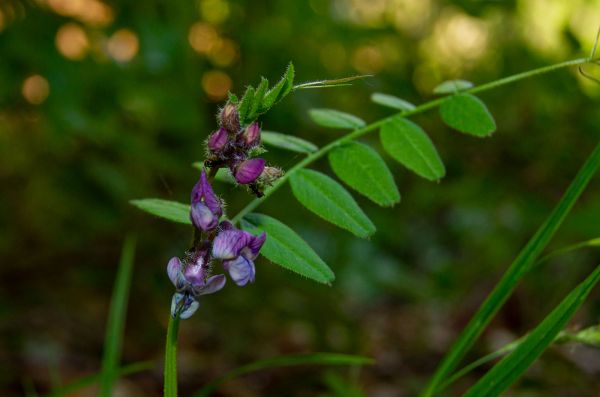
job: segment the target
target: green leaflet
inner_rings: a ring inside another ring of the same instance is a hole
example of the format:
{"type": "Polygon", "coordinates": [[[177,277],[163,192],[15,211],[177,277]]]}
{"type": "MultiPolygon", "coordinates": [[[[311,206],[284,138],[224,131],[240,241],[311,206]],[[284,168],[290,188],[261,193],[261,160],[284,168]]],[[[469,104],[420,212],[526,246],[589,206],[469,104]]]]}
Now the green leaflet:
{"type": "Polygon", "coordinates": [[[365,122],[361,119],[353,115],[335,110],[331,109],[309,109],[309,115],[315,123],[321,126],[330,128],[349,129],[356,129],[365,126],[365,122]]]}
{"type": "Polygon", "coordinates": [[[140,209],[151,214],[174,222],[186,224],[192,224],[189,217],[190,211],[190,205],[167,200],[151,198],[146,199],[132,200],[129,203],[140,209]]]}
{"type": "Polygon", "coordinates": [[[445,99],[440,106],[440,114],[443,121],[449,126],[461,132],[481,137],[485,137],[491,135],[496,129],[496,125],[493,117],[490,113],[485,104],[478,98],[470,94],[464,93],[451,96],[445,99]]]}
{"type": "Polygon", "coordinates": [[[473,83],[465,80],[449,80],[442,83],[435,87],[433,91],[436,94],[452,94],[457,93],[473,87],[473,83]]]}
{"type": "Polygon", "coordinates": [[[260,113],[264,97],[267,92],[269,83],[267,79],[261,76],[261,81],[256,89],[253,100],[247,115],[243,121],[246,122],[250,122],[256,119],[260,113]]]}
{"type": "Polygon", "coordinates": [[[302,204],[308,209],[324,219],[336,225],[353,233],[359,237],[365,238],[373,234],[376,230],[373,224],[360,208],[349,193],[338,183],[328,176],[316,171],[305,169],[299,170],[290,177],[290,181],[293,193],[298,200],[302,204]]]}
{"type": "Polygon", "coordinates": [[[318,147],[313,143],[295,136],[269,131],[261,131],[261,142],[267,145],[295,152],[304,153],[311,153],[317,151],[318,147]]]}
{"type": "Polygon", "coordinates": [[[432,181],[436,181],[445,176],[445,167],[435,147],[430,139],[420,126],[408,120],[401,117],[395,117],[383,125],[380,132],[380,136],[381,142],[385,150],[396,160],[420,176],[432,181]]]}
{"type": "Polygon", "coordinates": [[[305,241],[290,228],[276,219],[262,214],[253,213],[248,215],[242,219],[241,224],[242,228],[256,235],[260,234],[263,231],[267,233],[267,238],[261,252],[269,260],[287,269],[318,282],[328,284],[332,282],[335,277],[332,271],[305,241]]]}
{"type": "Polygon", "coordinates": [[[376,203],[382,206],[391,206],[400,201],[400,194],[396,185],[392,174],[382,158],[375,150],[368,146],[357,142],[350,142],[350,143],[337,147],[329,153],[329,161],[332,168],[335,173],[339,178],[350,186],[376,203]]]}
{"type": "Polygon", "coordinates": [[[557,335],[573,316],[600,279],[600,266],[598,266],[591,275],[578,286],[531,332],[517,348],[497,364],[466,392],[463,397],[490,396],[498,396],[517,380],[554,340],[557,335]]]}
{"type": "Polygon", "coordinates": [[[278,83],[266,93],[263,100],[261,104],[261,113],[265,112],[290,93],[293,88],[294,78],[295,71],[292,63],[289,64],[284,75],[278,83]]]}
{"type": "Polygon", "coordinates": [[[243,97],[242,98],[238,106],[238,110],[241,124],[245,124],[246,119],[251,107],[254,100],[255,92],[256,91],[252,86],[248,86],[243,97]]]}
{"type": "Polygon", "coordinates": [[[110,397],[113,393],[113,386],[119,375],[120,359],[125,324],[127,305],[134,263],[135,247],[135,238],[128,236],[125,240],[123,246],[115,283],[113,291],[105,334],[104,351],[102,361],[102,370],[100,376],[100,388],[99,395],[102,397],[110,397]]]}
{"type": "Polygon", "coordinates": [[[409,102],[395,96],[387,94],[379,93],[374,93],[371,95],[371,99],[374,103],[391,108],[399,110],[408,111],[415,109],[415,105],[409,102]]]}
{"type": "Polygon", "coordinates": [[[193,397],[208,397],[221,385],[227,381],[246,374],[269,368],[276,368],[303,365],[350,365],[354,366],[363,365],[371,365],[374,363],[373,359],[366,357],[332,353],[313,353],[311,354],[300,354],[283,356],[254,362],[235,369],[225,375],[206,385],[203,388],[193,395],[193,397]]]}

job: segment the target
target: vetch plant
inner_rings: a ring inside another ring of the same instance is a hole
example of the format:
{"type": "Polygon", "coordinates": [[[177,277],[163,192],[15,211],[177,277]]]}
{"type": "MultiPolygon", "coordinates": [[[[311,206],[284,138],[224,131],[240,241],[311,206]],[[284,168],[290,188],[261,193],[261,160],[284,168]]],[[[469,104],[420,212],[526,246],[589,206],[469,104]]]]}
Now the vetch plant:
{"type": "MultiPolygon", "coordinates": [[[[306,167],[326,155],[334,174],[349,187],[380,206],[392,206],[400,202],[400,193],[393,176],[380,154],[367,144],[356,140],[374,131],[379,131],[382,147],[389,156],[419,176],[431,181],[440,181],[445,175],[445,166],[432,141],[422,128],[406,118],[438,107],[441,120],[452,129],[476,137],[490,137],[496,129],[496,122],[482,100],[474,95],[520,80],[574,66],[599,63],[594,48],[590,56],[539,68],[477,86],[463,80],[444,81],[433,92],[442,96],[418,106],[389,94],[376,93],[371,97],[374,103],[399,111],[391,116],[369,123],[354,115],[331,109],[311,109],[308,116],[319,126],[351,131],[321,148],[301,138],[262,130],[258,118],[289,94],[300,89],[344,86],[356,78],[320,81],[294,85],[294,67],[290,64],[282,79],[272,88],[264,77],[256,87],[249,86],[240,99],[232,93],[218,115],[219,125],[206,139],[206,155],[203,161],[194,165],[200,169],[200,179],[192,189],[190,205],[158,199],[133,200],[132,204],[152,214],[193,227],[193,243],[187,251],[168,261],[167,274],[174,286],[165,357],[165,396],[177,396],[176,347],[179,321],[190,317],[197,311],[203,296],[217,292],[226,285],[225,271],[236,285],[245,286],[254,281],[256,276],[255,260],[262,255],[272,262],[320,283],[332,284],[334,272],[303,239],[281,221],[253,211],[289,180],[294,197],[307,209],[323,219],[362,238],[370,237],[377,229],[345,187],[331,177],[306,167]],[[256,197],[231,218],[222,211],[225,205],[215,192],[211,183],[216,178],[223,178],[245,188],[256,197]],[[269,165],[261,156],[263,143],[307,155],[287,171],[269,165]]],[[[600,144],[592,153],[555,209],[518,256],[459,337],[424,390],[421,396],[435,396],[446,385],[463,357],[527,272],[531,270],[600,165],[600,144]]],[[[497,395],[506,390],[555,339],[600,278],[599,267],[503,359],[468,392],[469,396],[497,395]]],[[[575,249],[592,244],[574,245],[575,249]]]]}

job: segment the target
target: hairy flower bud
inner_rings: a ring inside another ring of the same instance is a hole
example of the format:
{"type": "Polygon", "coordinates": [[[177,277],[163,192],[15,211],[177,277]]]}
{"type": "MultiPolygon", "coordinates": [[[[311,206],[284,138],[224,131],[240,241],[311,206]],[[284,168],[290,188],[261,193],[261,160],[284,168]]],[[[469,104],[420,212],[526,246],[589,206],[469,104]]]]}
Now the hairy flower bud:
{"type": "Polygon", "coordinates": [[[229,137],[226,129],[221,127],[210,135],[207,142],[208,149],[212,152],[215,153],[221,152],[228,142],[229,137]]]}
{"type": "Polygon", "coordinates": [[[255,182],[257,178],[261,175],[265,167],[265,160],[261,158],[256,158],[242,161],[236,168],[234,174],[236,181],[241,184],[249,184],[255,182]]]}
{"type": "Polygon", "coordinates": [[[246,127],[242,135],[243,140],[245,144],[250,148],[256,146],[260,143],[260,136],[261,130],[259,124],[255,122],[246,127]]]}
{"type": "Polygon", "coordinates": [[[274,167],[266,166],[260,176],[260,181],[265,184],[269,185],[271,184],[276,180],[283,176],[284,172],[280,168],[274,167]]]}
{"type": "Polygon", "coordinates": [[[241,127],[240,126],[239,114],[237,108],[234,104],[227,103],[221,111],[220,116],[220,120],[221,126],[228,130],[231,133],[237,133],[241,127]]]}

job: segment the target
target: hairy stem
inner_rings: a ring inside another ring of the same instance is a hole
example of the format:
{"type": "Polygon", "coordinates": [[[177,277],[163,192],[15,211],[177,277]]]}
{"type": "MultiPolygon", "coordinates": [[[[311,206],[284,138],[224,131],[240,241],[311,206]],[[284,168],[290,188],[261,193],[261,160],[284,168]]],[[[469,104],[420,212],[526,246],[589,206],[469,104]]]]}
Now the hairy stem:
{"type": "Polygon", "coordinates": [[[177,367],[176,354],[179,323],[180,322],[179,313],[174,317],[170,315],[166,340],[165,355],[164,378],[164,397],[177,397],[177,367]]]}
{"type": "MultiPolygon", "coordinates": [[[[442,97],[427,102],[409,111],[402,111],[355,130],[331,142],[317,151],[311,154],[295,165],[290,169],[268,189],[264,192],[264,196],[257,198],[252,201],[237,214],[232,220],[233,223],[238,223],[246,215],[256,208],[282,186],[286,183],[293,174],[319,159],[335,148],[376,130],[395,117],[400,116],[407,117],[416,114],[422,113],[426,111],[439,106],[446,98],[442,97]]],[[[566,67],[582,65],[589,62],[593,62],[597,61],[591,57],[575,59],[530,70],[477,86],[461,92],[473,94],[486,91],[508,84],[531,77],[555,71],[566,67]]]]}

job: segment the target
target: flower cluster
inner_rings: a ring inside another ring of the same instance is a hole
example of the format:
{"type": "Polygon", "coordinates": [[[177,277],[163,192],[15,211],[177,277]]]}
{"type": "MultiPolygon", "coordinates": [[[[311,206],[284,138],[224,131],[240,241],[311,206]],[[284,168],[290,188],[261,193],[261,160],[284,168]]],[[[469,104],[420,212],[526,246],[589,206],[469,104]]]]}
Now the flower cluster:
{"type": "Polygon", "coordinates": [[[199,305],[198,300],[201,295],[211,294],[218,291],[224,287],[226,279],[224,274],[212,275],[214,262],[221,262],[224,269],[238,286],[243,286],[255,280],[255,268],[254,261],[266,239],[266,234],[255,236],[242,230],[237,229],[229,221],[219,221],[223,214],[223,203],[215,194],[208,180],[206,171],[202,170],[200,179],[193,189],[191,195],[190,217],[195,229],[194,243],[183,260],[175,257],[170,260],[167,266],[167,273],[176,290],[172,300],[171,312],[174,317],[178,312],[182,319],[189,318],[197,309],[199,305]]]}
{"type": "Polygon", "coordinates": [[[264,186],[270,184],[282,174],[278,168],[267,166],[264,159],[257,157],[253,157],[253,153],[260,152],[261,129],[257,121],[253,122],[246,126],[241,126],[239,113],[235,104],[227,103],[221,111],[219,117],[220,127],[210,135],[207,141],[208,158],[204,164],[214,169],[224,167],[228,168],[238,184],[248,185],[255,194],[260,197],[264,186]]]}

